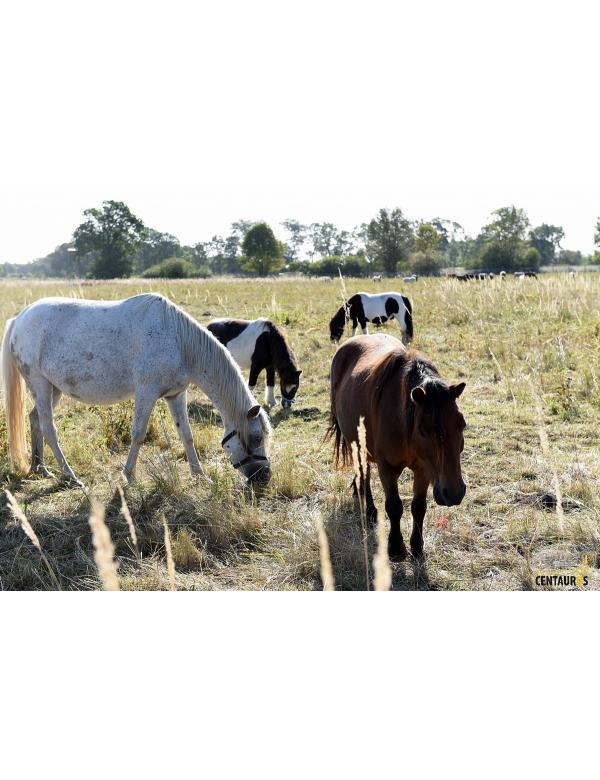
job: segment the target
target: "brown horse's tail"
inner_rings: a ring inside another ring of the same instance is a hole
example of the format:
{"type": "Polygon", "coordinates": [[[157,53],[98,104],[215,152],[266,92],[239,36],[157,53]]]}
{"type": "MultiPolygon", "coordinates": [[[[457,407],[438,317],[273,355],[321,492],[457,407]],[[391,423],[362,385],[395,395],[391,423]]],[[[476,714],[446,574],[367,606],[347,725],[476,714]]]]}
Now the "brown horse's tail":
{"type": "Polygon", "coordinates": [[[330,413],[329,426],[325,438],[326,441],[332,439],[334,440],[334,461],[336,466],[341,464],[344,465],[349,461],[349,453],[348,446],[343,436],[339,423],[335,414],[333,403],[332,402],[330,413]]]}

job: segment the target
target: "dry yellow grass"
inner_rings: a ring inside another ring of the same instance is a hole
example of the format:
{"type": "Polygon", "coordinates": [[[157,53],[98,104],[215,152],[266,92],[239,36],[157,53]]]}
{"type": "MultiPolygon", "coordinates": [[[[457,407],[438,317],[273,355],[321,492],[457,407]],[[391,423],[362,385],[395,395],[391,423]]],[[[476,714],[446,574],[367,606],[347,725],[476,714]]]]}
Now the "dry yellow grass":
{"type": "MultiPolygon", "coordinates": [[[[162,401],[154,413],[149,442],[142,447],[138,482],[126,490],[126,505],[134,521],[139,558],[116,484],[126,455],[131,403],[106,411],[63,398],[56,412],[60,441],[75,471],[106,509],[122,589],[163,588],[167,566],[162,515],[168,516],[178,589],[321,589],[323,585],[316,517],[320,515],[328,540],[332,572],[337,590],[366,588],[365,551],[376,581],[378,537],[390,529],[376,470],[372,481],[381,527],[365,535],[350,489],[352,471],[335,471],[330,446],[323,444],[329,413],[329,368],[335,348],[329,341],[328,321],[340,304],[340,281],[282,279],[258,281],[220,279],[207,281],[41,282],[0,284],[0,321],[14,315],[28,302],[48,294],[114,299],[153,289],[166,295],[203,323],[216,316],[269,317],[285,327],[304,372],[297,401],[290,411],[273,408],[273,481],[259,500],[248,491],[221,452],[218,415],[199,390],[190,392],[189,407],[195,440],[201,445],[202,476],[191,480],[181,446],[162,401]]],[[[344,280],[346,294],[398,288],[413,300],[416,347],[432,359],[446,380],[468,382],[460,404],[467,421],[463,469],[468,488],[463,504],[447,512],[429,504],[424,526],[426,560],[421,565],[410,560],[391,566],[393,589],[534,589],[539,571],[576,568],[585,557],[589,570],[589,588],[600,588],[600,450],[597,443],[600,412],[600,275],[579,275],[567,285],[559,274],[535,280],[464,284],[427,278],[403,290],[399,280],[344,280]],[[546,433],[548,449],[541,447],[540,430],[546,433]]],[[[9,473],[4,417],[0,412],[0,464],[5,485],[24,509],[47,559],[63,588],[98,588],[85,494],[49,479],[16,477],[9,473]]],[[[6,503],[0,510],[0,587],[6,589],[57,588],[37,549],[23,543],[23,531],[6,503]]],[[[407,472],[399,482],[404,505],[403,533],[410,528],[411,477],[407,472]]],[[[47,451],[48,465],[56,469],[51,454],[47,451]]],[[[400,334],[393,324],[385,330],[400,334]]],[[[262,377],[257,394],[262,398],[262,377]]]]}
{"type": "Polygon", "coordinates": [[[99,503],[93,502],[89,518],[89,523],[92,534],[92,541],[94,549],[94,558],[103,588],[108,591],[119,591],[117,568],[114,557],[115,552],[108,528],[105,522],[105,510],[99,503]]]}

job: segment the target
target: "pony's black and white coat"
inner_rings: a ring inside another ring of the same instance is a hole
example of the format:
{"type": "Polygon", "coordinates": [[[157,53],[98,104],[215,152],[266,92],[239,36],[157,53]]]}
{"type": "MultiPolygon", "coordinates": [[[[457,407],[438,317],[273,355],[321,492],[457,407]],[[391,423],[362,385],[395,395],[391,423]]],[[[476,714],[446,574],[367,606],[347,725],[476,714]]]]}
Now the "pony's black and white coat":
{"type": "Polygon", "coordinates": [[[243,369],[250,369],[249,386],[253,393],[261,370],[266,369],[266,405],[271,406],[276,404],[274,389],[276,371],[279,376],[283,407],[290,407],[299,387],[299,377],[302,372],[299,368],[296,359],[283,331],[276,325],[265,318],[259,318],[251,321],[235,319],[219,319],[211,321],[206,327],[229,351],[237,364],[243,369]]]}
{"type": "Polygon", "coordinates": [[[396,319],[401,329],[404,343],[409,343],[413,336],[412,305],[407,297],[395,292],[386,292],[378,294],[359,292],[351,297],[336,313],[330,322],[330,333],[332,341],[338,341],[342,338],[347,320],[352,320],[352,336],[356,335],[359,323],[363,334],[368,334],[367,322],[380,325],[389,320],[396,319]]]}

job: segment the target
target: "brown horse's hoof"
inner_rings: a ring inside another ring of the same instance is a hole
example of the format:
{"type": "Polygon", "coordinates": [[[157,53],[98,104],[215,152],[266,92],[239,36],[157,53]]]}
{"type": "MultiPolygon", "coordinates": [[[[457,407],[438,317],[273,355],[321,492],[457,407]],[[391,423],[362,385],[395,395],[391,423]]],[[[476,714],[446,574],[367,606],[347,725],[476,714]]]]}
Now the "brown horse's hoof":
{"type": "Polygon", "coordinates": [[[405,546],[403,542],[397,543],[393,543],[389,542],[388,545],[388,556],[391,561],[396,563],[401,562],[405,560],[407,556],[407,551],[405,546]]]}

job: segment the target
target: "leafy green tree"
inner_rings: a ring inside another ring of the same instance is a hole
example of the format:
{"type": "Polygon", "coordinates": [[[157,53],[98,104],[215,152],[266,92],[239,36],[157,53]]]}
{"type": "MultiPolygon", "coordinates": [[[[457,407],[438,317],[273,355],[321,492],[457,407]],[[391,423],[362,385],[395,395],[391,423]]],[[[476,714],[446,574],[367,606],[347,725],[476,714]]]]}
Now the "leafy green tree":
{"type": "Polygon", "coordinates": [[[562,227],[543,223],[541,225],[530,230],[529,235],[529,244],[541,254],[542,264],[547,265],[555,263],[560,244],[564,237],[564,231],[562,227]]]}
{"type": "Polygon", "coordinates": [[[162,233],[153,229],[147,229],[143,240],[140,244],[137,251],[135,265],[138,270],[143,270],[159,263],[163,260],[172,257],[179,256],[181,251],[180,241],[173,235],[168,233],[162,233]]]}
{"type": "Polygon", "coordinates": [[[526,232],[530,225],[529,220],[524,210],[513,206],[499,208],[492,213],[493,219],[485,226],[482,232],[483,236],[486,241],[496,241],[507,249],[516,253],[524,241],[526,232]]]}
{"type": "Polygon", "coordinates": [[[440,241],[440,235],[431,223],[420,223],[417,228],[415,239],[415,248],[417,252],[420,252],[432,254],[437,252],[440,241]]]}
{"type": "Polygon", "coordinates": [[[439,243],[437,249],[444,257],[444,262],[448,265],[455,266],[466,259],[469,253],[471,240],[466,236],[463,227],[457,222],[436,217],[430,223],[435,229],[439,236],[439,243]]]}
{"type": "Polygon", "coordinates": [[[84,210],[85,221],[74,231],[75,246],[79,254],[94,252],[94,257],[91,272],[95,278],[119,278],[131,275],[136,251],[146,235],[146,230],[143,222],[131,212],[124,202],[109,200],[103,202],[102,207],[84,210]]]}
{"type": "Polygon", "coordinates": [[[242,249],[246,259],[243,265],[243,269],[262,276],[279,271],[283,266],[283,245],[276,238],[271,228],[265,222],[254,224],[247,232],[242,243],[242,249]]]}
{"type": "Polygon", "coordinates": [[[498,241],[492,241],[485,244],[480,256],[472,259],[470,267],[480,267],[485,271],[497,273],[515,268],[515,258],[512,251],[498,241]]]}
{"type": "Polygon", "coordinates": [[[439,253],[418,250],[410,255],[409,262],[410,271],[416,274],[426,276],[437,276],[440,272],[442,264],[442,259],[439,253]]]}
{"type": "Polygon", "coordinates": [[[367,229],[368,242],[367,247],[367,253],[373,259],[377,266],[389,274],[395,274],[399,263],[405,262],[414,244],[414,235],[412,225],[404,216],[401,210],[397,208],[391,211],[381,208],[377,217],[371,220],[367,229]]]}
{"type": "Polygon", "coordinates": [[[523,269],[524,270],[532,270],[537,271],[542,263],[542,257],[539,251],[534,247],[527,247],[518,257],[515,266],[523,269]]]}
{"type": "Polygon", "coordinates": [[[310,225],[310,235],[313,250],[311,256],[319,255],[321,257],[332,256],[338,239],[338,231],[335,225],[331,223],[314,223],[310,225]]]}
{"type": "Polygon", "coordinates": [[[514,206],[499,208],[492,213],[492,219],[482,230],[477,240],[480,247],[480,260],[485,270],[495,271],[510,270],[519,266],[519,259],[522,255],[526,246],[526,232],[530,224],[525,211],[514,206]],[[502,261],[502,267],[497,266],[502,261]]]}
{"type": "Polygon", "coordinates": [[[583,255],[581,251],[577,251],[565,249],[561,249],[558,255],[558,264],[565,265],[580,265],[584,263],[584,259],[583,255]]]}
{"type": "Polygon", "coordinates": [[[290,219],[286,219],[280,224],[285,228],[289,235],[286,245],[285,257],[287,261],[292,262],[298,260],[300,251],[306,240],[309,228],[296,220],[290,219]]]}

